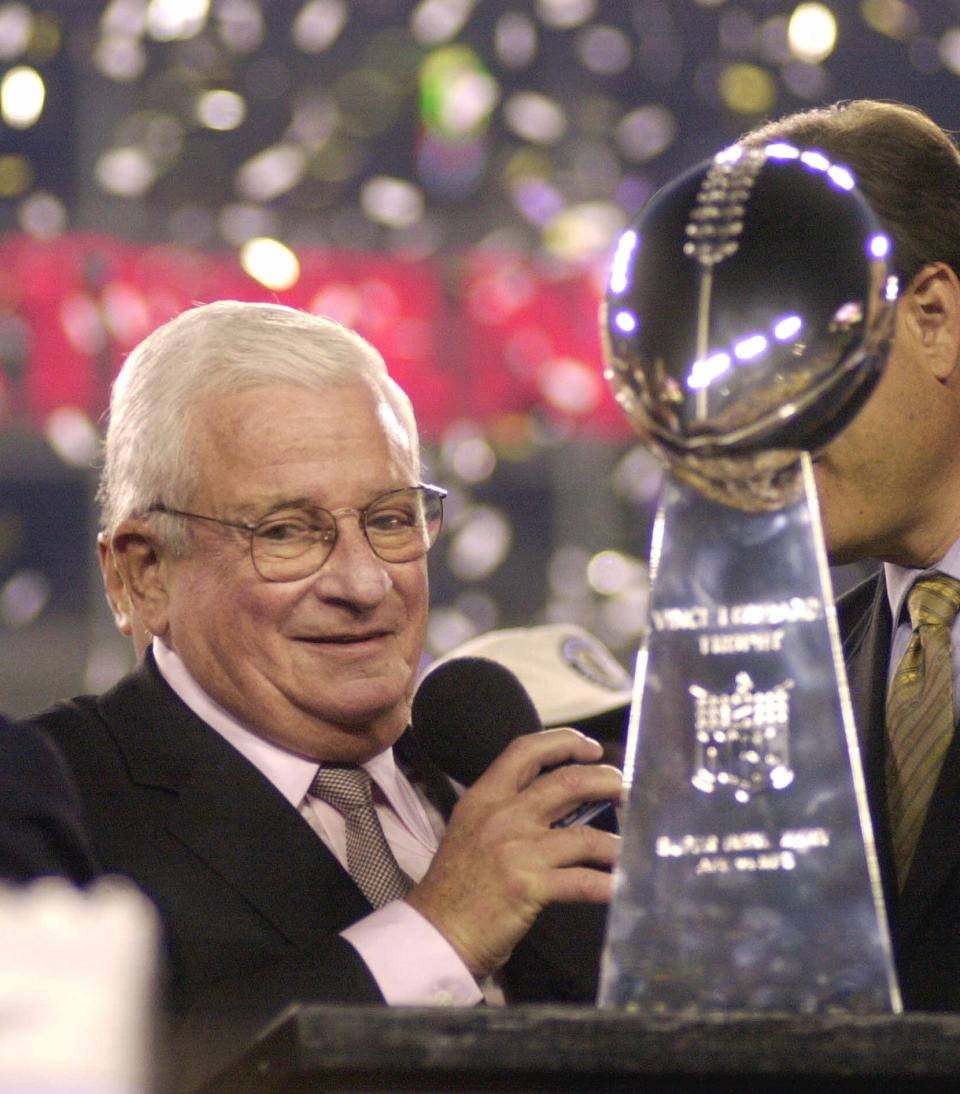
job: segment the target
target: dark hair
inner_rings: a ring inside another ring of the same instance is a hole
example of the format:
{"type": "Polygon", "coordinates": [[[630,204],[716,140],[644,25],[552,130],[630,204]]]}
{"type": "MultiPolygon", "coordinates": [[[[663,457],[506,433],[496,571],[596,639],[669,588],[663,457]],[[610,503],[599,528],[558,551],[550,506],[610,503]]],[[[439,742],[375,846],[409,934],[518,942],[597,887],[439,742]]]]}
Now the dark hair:
{"type": "Polygon", "coordinates": [[[893,241],[894,269],[908,283],[928,262],[943,261],[960,274],[960,152],[952,136],[920,110],[904,104],[872,100],[853,100],[785,116],[748,132],[738,143],[755,148],[782,139],[800,147],[821,149],[832,161],[852,169],[859,187],[893,241]]]}

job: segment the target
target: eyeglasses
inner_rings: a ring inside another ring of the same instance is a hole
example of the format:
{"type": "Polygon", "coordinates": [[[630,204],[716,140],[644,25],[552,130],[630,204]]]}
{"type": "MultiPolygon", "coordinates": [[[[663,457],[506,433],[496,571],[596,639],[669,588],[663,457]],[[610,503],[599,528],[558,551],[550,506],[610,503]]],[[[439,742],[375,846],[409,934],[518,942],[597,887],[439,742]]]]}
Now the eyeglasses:
{"type": "Polygon", "coordinates": [[[270,513],[254,525],[156,505],[147,511],[203,520],[242,530],[249,534],[253,566],[259,575],[266,581],[295,581],[311,575],[322,567],[334,549],[338,535],[338,518],[349,515],[355,516],[374,554],[383,561],[397,563],[412,561],[425,555],[437,540],[442,525],[444,489],[427,484],[387,491],[364,509],[346,508],[330,511],[319,507],[282,509],[270,513]]]}

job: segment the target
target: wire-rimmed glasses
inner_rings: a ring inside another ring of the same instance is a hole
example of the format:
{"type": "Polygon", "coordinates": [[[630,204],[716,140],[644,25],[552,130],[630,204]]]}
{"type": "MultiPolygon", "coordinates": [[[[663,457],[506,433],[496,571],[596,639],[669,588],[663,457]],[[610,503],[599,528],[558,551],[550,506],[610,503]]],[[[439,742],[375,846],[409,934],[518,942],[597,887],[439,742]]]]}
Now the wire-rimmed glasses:
{"type": "Polygon", "coordinates": [[[356,517],[374,554],[383,561],[397,563],[412,561],[425,555],[437,540],[442,524],[445,489],[422,482],[416,486],[387,491],[363,509],[345,508],[331,511],[318,507],[290,507],[272,511],[254,524],[223,519],[156,504],[149,511],[202,520],[245,531],[249,535],[252,561],[256,572],[266,581],[295,581],[311,575],[321,568],[334,549],[337,539],[339,518],[350,515],[356,517]]]}

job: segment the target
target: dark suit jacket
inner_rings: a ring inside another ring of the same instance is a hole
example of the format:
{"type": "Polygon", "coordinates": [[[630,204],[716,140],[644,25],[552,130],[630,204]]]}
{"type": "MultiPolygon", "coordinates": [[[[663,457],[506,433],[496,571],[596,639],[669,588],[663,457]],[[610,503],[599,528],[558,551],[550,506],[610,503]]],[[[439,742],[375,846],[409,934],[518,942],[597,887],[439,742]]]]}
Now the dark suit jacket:
{"type": "MultiPolygon", "coordinates": [[[[164,924],[170,972],[169,1005],[174,1015],[205,1027],[210,1014],[242,1038],[293,1001],[377,1003],[383,999],[364,963],[338,932],[372,910],[358,888],[300,815],[253,765],[187,708],[163,680],[148,653],[145,663],[100,698],[84,697],[57,705],[35,719],[54,737],[66,755],[82,795],[97,855],[106,870],[131,877],[155,902],[164,924]]],[[[503,970],[509,997],[515,1001],[593,1001],[604,912],[588,905],[547,909],[503,970]]],[[[398,759],[410,767],[438,808],[447,816],[455,801],[454,790],[406,734],[397,747],[398,759]]]]}
{"type": "Polygon", "coordinates": [[[40,876],[59,876],[81,885],[91,880],[95,871],[88,840],[82,823],[80,798],[70,780],[65,764],[50,740],[30,725],[11,726],[0,715],[0,880],[25,882],[40,876]]]}
{"type": "Polygon", "coordinates": [[[891,617],[881,570],[838,601],[838,613],[851,692],[864,758],[864,765],[898,973],[906,1008],[925,1010],[960,1010],[960,733],[953,736],[902,893],[898,894],[892,860],[884,780],[885,698],[890,646],[891,617]]]}

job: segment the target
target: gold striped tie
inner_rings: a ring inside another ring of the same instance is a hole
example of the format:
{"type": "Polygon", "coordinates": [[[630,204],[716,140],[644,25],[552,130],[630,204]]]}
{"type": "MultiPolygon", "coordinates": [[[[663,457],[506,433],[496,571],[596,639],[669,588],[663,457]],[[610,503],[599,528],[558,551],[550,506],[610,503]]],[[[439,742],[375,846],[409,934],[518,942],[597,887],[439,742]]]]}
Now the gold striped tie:
{"type": "Polygon", "coordinates": [[[903,887],[937,779],[954,731],[954,716],[951,626],[960,607],[960,582],[938,572],[918,580],[908,594],[907,604],[914,633],[894,675],[888,692],[886,721],[888,738],[886,777],[894,856],[899,884],[903,887]]]}

